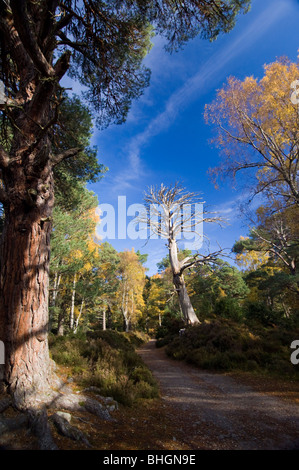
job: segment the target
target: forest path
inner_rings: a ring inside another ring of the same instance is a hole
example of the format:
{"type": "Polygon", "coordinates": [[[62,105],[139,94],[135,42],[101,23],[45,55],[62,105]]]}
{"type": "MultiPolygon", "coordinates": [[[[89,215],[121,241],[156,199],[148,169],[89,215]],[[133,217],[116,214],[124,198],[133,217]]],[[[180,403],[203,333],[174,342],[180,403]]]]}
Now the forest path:
{"type": "Polygon", "coordinates": [[[194,449],[245,450],[278,450],[299,449],[299,404],[265,394],[226,375],[206,372],[182,362],[168,358],[163,349],[156,348],[155,341],[151,341],[140,348],[138,352],[159,383],[162,397],[172,421],[179,434],[185,436],[184,440],[194,449]]]}

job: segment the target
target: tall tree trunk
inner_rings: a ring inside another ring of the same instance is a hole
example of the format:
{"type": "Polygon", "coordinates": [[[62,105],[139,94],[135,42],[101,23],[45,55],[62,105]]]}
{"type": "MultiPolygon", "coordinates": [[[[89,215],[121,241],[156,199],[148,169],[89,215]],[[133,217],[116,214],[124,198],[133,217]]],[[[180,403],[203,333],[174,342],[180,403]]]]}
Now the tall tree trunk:
{"type": "Polygon", "coordinates": [[[128,309],[128,305],[126,304],[124,308],[122,308],[122,311],[124,323],[124,330],[125,332],[129,332],[130,330],[130,321],[128,309]]]}
{"type": "Polygon", "coordinates": [[[56,303],[56,301],[60,284],[61,280],[61,274],[58,274],[57,270],[55,273],[53,289],[52,298],[51,307],[55,307],[56,303]]]}
{"type": "MultiPolygon", "coordinates": [[[[58,274],[57,270],[55,273],[54,279],[53,286],[52,298],[50,302],[50,305],[53,309],[56,305],[56,301],[58,293],[59,287],[61,280],[61,274],[58,274]]],[[[49,333],[52,329],[53,317],[53,313],[52,316],[50,313],[49,318],[49,333]]]]}
{"type": "Polygon", "coordinates": [[[21,168],[5,175],[5,186],[11,197],[5,208],[5,222],[0,247],[1,276],[0,281],[0,339],[4,341],[6,351],[5,364],[2,371],[2,378],[14,396],[15,402],[19,408],[23,408],[28,401],[34,401],[34,397],[37,393],[41,393],[48,388],[50,379],[50,366],[47,337],[48,327],[48,296],[51,219],[54,198],[53,179],[50,165],[46,165],[40,171],[38,176],[25,172],[21,168]]]}
{"type": "Polygon", "coordinates": [[[126,309],[122,309],[124,324],[124,330],[125,332],[129,332],[130,330],[130,319],[128,313],[128,308],[124,308],[126,309]]]}
{"type": "Polygon", "coordinates": [[[124,329],[127,334],[130,330],[130,321],[128,317],[126,316],[124,316],[124,329]]]}
{"type": "Polygon", "coordinates": [[[178,259],[178,252],[177,245],[175,240],[169,240],[169,254],[170,262],[172,270],[174,287],[175,287],[178,296],[179,302],[183,315],[184,319],[187,324],[191,324],[200,323],[195,313],[187,291],[183,275],[181,271],[180,263],[178,259]]]}
{"type": "MultiPolygon", "coordinates": [[[[14,397],[15,405],[21,408],[32,408],[36,397],[42,399],[41,394],[49,389],[51,374],[47,335],[48,325],[48,293],[51,222],[54,200],[53,173],[51,169],[65,157],[65,153],[53,156],[49,131],[58,118],[55,109],[58,105],[56,94],[59,82],[69,68],[70,51],[64,52],[52,67],[56,41],[36,36],[30,26],[26,17],[26,2],[10,1],[10,13],[5,16],[1,8],[1,33],[8,47],[14,75],[15,86],[18,90],[14,98],[16,105],[9,111],[12,127],[12,144],[8,153],[0,148],[1,164],[1,199],[5,213],[4,228],[0,245],[0,338],[5,344],[5,364],[1,371],[3,380],[14,397]],[[43,42],[45,56],[40,52],[40,47],[43,42]]],[[[41,21],[39,28],[46,19],[42,14],[40,18],[36,17],[35,21],[41,21]]],[[[38,28],[34,31],[42,31],[38,28]]]]}
{"type": "Polygon", "coordinates": [[[108,303],[107,310],[107,328],[110,329],[112,328],[112,313],[110,305],[108,303]]]}
{"type": "Polygon", "coordinates": [[[174,274],[173,279],[174,285],[177,292],[182,313],[186,323],[191,324],[200,323],[195,313],[188,294],[185,283],[183,275],[174,274]]]}
{"type": "Polygon", "coordinates": [[[85,301],[84,297],[81,302],[81,304],[79,314],[75,322],[74,334],[75,333],[76,335],[78,328],[80,319],[82,315],[85,301]]]}
{"type": "Polygon", "coordinates": [[[65,312],[62,306],[59,312],[58,319],[58,323],[57,334],[58,336],[62,336],[64,335],[65,319],[65,312]]]}
{"type": "Polygon", "coordinates": [[[73,331],[74,327],[74,313],[75,303],[76,287],[77,277],[75,272],[73,280],[73,285],[71,301],[70,318],[70,330],[73,331]]]}
{"type": "Polygon", "coordinates": [[[106,310],[104,307],[103,312],[103,318],[102,323],[103,331],[106,331],[106,310]]]}
{"type": "Polygon", "coordinates": [[[128,311],[128,297],[129,293],[128,290],[127,283],[125,280],[124,284],[123,289],[122,306],[121,309],[123,316],[124,324],[124,328],[125,332],[129,332],[130,328],[129,314],[128,311]]]}

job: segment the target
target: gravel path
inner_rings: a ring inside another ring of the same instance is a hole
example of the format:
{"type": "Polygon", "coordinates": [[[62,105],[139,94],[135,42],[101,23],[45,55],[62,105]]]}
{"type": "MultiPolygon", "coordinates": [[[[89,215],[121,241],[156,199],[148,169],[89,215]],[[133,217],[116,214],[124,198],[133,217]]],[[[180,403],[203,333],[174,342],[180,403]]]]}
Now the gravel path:
{"type": "Polygon", "coordinates": [[[160,384],[161,394],[165,404],[171,411],[173,420],[176,420],[178,430],[185,435],[186,439],[193,443],[193,448],[210,449],[270,450],[289,449],[299,450],[299,405],[263,394],[224,375],[205,372],[184,363],[175,361],[167,357],[164,351],[155,347],[155,342],[153,339],[139,350],[139,354],[151,370],[160,384]]]}

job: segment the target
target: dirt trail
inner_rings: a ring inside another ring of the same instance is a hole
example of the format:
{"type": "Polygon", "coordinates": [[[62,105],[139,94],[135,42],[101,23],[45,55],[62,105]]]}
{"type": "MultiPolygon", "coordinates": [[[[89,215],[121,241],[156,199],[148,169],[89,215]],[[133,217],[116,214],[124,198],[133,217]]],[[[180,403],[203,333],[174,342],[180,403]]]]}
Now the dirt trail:
{"type": "Polygon", "coordinates": [[[173,410],[173,419],[176,423],[179,431],[184,433],[186,441],[190,438],[193,448],[203,449],[260,450],[299,449],[299,405],[261,393],[246,385],[240,383],[225,375],[209,373],[198,369],[184,363],[175,361],[167,357],[164,351],[155,347],[155,342],[153,339],[139,350],[139,354],[151,370],[160,384],[162,398],[168,409],[173,410]]]}

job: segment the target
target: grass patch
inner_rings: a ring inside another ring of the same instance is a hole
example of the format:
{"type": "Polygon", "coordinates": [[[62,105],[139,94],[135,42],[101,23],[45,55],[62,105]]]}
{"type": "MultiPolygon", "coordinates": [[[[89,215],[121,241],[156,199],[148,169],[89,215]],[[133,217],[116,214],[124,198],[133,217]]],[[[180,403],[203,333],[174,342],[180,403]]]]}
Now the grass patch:
{"type": "Polygon", "coordinates": [[[150,371],[136,352],[136,348],[144,342],[145,337],[140,334],[130,333],[122,333],[108,330],[106,331],[92,332],[85,335],[69,335],[64,337],[50,336],[49,341],[51,356],[56,363],[69,369],[69,373],[81,387],[95,386],[99,388],[103,396],[111,396],[120,403],[127,406],[131,406],[138,400],[155,398],[159,397],[159,388],[150,371]]]}

